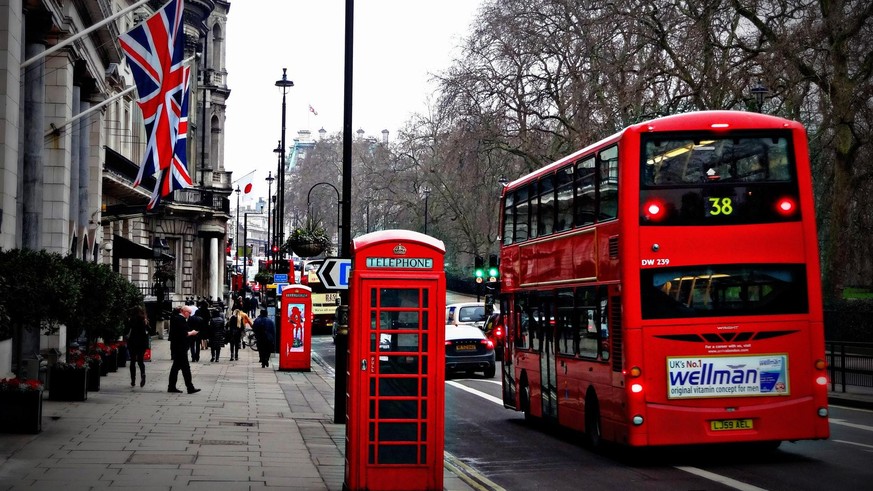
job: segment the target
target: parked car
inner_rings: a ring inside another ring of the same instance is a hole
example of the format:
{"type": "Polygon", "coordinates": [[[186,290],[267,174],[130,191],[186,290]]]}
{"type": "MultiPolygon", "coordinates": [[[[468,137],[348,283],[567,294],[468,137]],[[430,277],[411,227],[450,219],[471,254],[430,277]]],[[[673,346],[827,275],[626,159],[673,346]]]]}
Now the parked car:
{"type": "Polygon", "coordinates": [[[502,314],[498,312],[495,312],[487,319],[483,327],[484,335],[493,343],[496,357],[498,361],[503,361],[504,343],[506,332],[502,314]]]}
{"type": "Polygon", "coordinates": [[[493,344],[478,327],[463,325],[447,325],[445,335],[446,359],[446,375],[453,373],[463,372],[470,373],[482,371],[485,378],[494,378],[496,371],[496,362],[493,344]]]}

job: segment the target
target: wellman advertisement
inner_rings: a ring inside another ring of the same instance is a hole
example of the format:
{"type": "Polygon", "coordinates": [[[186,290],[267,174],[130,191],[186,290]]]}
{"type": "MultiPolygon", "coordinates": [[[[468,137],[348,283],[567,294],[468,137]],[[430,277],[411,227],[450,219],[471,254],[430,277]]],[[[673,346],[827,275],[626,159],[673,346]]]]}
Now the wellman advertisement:
{"type": "Polygon", "coordinates": [[[667,357],[668,399],[678,399],[716,397],[760,396],[789,395],[788,358],[786,354],[771,354],[757,356],[667,357]]]}

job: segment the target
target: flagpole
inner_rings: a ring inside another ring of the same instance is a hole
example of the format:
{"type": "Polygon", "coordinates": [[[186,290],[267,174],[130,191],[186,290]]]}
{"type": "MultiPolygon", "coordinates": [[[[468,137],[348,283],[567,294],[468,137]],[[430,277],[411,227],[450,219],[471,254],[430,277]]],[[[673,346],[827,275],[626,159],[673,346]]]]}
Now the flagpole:
{"type": "Polygon", "coordinates": [[[25,68],[37,61],[61,49],[96,30],[137,8],[149,2],[151,0],[140,0],[139,2],[108,17],[102,21],[66,39],[25,61],[21,65],[21,69],[25,68]]]}

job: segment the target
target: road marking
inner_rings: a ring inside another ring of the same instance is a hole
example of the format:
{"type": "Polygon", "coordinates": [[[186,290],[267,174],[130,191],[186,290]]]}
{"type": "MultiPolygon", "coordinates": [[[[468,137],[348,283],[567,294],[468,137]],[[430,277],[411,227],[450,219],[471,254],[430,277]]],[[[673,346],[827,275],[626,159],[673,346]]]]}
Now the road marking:
{"type": "Polygon", "coordinates": [[[749,484],[744,483],[736,480],[694,467],[682,466],[675,466],[675,468],[692,474],[705,479],[710,480],[741,491],[766,491],[765,489],[749,484]]]}
{"type": "Polygon", "coordinates": [[[873,450],[873,445],[864,444],[860,443],[847,441],[839,440],[832,440],[832,441],[845,444],[858,446],[861,447],[873,450]]]}
{"type": "Polygon", "coordinates": [[[850,423],[844,420],[840,419],[830,418],[829,422],[833,424],[869,431],[873,431],[873,426],[850,423]]]}
{"type": "Polygon", "coordinates": [[[456,457],[448,452],[444,450],[444,467],[455,474],[460,479],[476,490],[481,491],[504,491],[504,489],[471,467],[464,463],[456,457]]]}
{"type": "Polygon", "coordinates": [[[452,381],[446,381],[446,384],[457,388],[478,396],[484,399],[499,405],[503,407],[503,400],[498,398],[477,390],[468,387],[458,382],[452,381]]]}

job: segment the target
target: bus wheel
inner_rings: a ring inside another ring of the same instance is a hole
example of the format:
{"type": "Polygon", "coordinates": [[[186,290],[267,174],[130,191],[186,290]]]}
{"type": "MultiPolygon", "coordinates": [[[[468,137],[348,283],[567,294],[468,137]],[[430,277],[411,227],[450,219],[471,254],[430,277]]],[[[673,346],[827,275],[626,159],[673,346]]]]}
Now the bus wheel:
{"type": "Polygon", "coordinates": [[[524,415],[525,421],[529,423],[534,422],[534,417],[531,413],[530,394],[530,390],[526,378],[522,380],[520,391],[520,401],[521,409],[524,415]]]}
{"type": "Polygon", "coordinates": [[[595,450],[600,448],[602,444],[602,431],[600,414],[599,409],[599,404],[596,395],[590,392],[586,398],[585,409],[585,441],[588,447],[595,450]]]}

